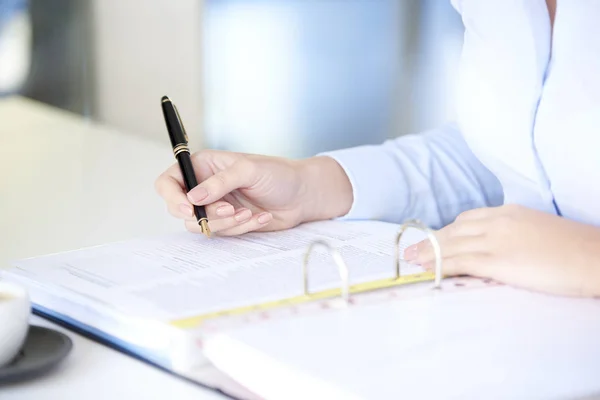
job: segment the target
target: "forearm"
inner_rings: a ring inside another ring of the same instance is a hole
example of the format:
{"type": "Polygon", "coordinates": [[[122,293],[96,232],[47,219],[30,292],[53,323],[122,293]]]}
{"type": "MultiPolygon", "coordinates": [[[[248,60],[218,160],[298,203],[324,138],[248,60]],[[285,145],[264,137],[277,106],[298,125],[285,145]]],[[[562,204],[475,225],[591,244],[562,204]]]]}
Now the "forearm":
{"type": "Polygon", "coordinates": [[[344,170],[351,184],[353,196],[351,208],[346,217],[350,219],[374,219],[399,223],[408,219],[417,218],[433,228],[439,228],[453,221],[458,214],[469,209],[490,206],[499,205],[503,202],[501,185],[492,173],[485,168],[471,151],[458,130],[454,125],[450,124],[443,127],[418,134],[409,135],[374,146],[363,146],[326,153],[337,161],[344,170]]]}
{"type": "Polygon", "coordinates": [[[579,253],[575,259],[583,267],[580,269],[581,295],[585,297],[600,297],[600,227],[587,227],[588,232],[585,233],[583,238],[580,243],[581,248],[579,253]]]}

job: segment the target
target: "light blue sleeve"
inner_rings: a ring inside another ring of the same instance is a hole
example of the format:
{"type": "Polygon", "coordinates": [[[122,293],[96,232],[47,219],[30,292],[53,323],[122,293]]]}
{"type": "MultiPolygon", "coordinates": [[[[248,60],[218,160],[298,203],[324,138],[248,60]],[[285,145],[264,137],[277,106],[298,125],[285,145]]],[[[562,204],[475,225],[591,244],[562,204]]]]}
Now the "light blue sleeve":
{"type": "Polygon", "coordinates": [[[438,229],[452,222],[461,212],[474,208],[500,205],[503,201],[503,194],[500,182],[473,154],[455,124],[450,124],[440,128],[416,134],[406,135],[379,145],[368,145],[328,152],[321,154],[332,157],[340,164],[347,174],[353,187],[354,201],[350,211],[342,219],[372,219],[400,223],[415,217],[432,228],[438,229]]]}

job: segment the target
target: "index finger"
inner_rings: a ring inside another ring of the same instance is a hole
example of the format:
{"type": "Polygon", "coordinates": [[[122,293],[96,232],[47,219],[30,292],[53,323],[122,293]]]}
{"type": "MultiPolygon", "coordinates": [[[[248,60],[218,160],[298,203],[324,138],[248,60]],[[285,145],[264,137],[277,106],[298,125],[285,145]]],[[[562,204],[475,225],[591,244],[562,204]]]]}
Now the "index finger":
{"type": "Polygon", "coordinates": [[[212,203],[219,200],[232,191],[244,187],[250,187],[253,183],[253,177],[255,177],[255,172],[254,165],[242,159],[237,161],[227,168],[216,173],[206,179],[188,193],[188,199],[193,203],[197,205],[204,205],[212,203]]]}
{"type": "MultiPolygon", "coordinates": [[[[435,232],[434,235],[439,244],[443,257],[449,257],[469,249],[475,243],[479,246],[480,242],[474,240],[481,238],[484,226],[478,220],[460,220],[462,221],[452,223],[435,232]]],[[[426,263],[432,261],[435,257],[434,249],[429,239],[425,239],[405,249],[405,257],[408,262],[426,263]]]]}

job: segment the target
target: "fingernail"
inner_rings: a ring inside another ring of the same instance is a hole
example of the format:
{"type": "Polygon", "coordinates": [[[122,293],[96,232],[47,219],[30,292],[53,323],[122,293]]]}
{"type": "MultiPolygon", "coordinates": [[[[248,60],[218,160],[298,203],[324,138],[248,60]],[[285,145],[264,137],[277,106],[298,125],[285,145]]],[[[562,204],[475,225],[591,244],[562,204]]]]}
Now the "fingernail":
{"type": "Polygon", "coordinates": [[[180,210],[184,215],[191,216],[193,215],[193,211],[192,207],[186,204],[181,204],[179,207],[180,210]]]}
{"type": "Polygon", "coordinates": [[[225,217],[233,215],[235,211],[232,205],[224,205],[219,207],[216,210],[216,215],[221,217],[225,217]]]}
{"type": "Polygon", "coordinates": [[[417,247],[418,246],[414,245],[405,249],[404,256],[405,260],[410,263],[415,261],[418,257],[418,252],[417,247]]]}
{"type": "Polygon", "coordinates": [[[244,222],[250,219],[252,215],[251,211],[247,209],[243,209],[245,210],[238,211],[238,212],[234,217],[236,221],[240,222],[244,222]]]}
{"type": "Polygon", "coordinates": [[[266,212],[261,214],[260,214],[257,219],[260,224],[265,224],[272,220],[272,216],[270,213],[266,212]]]}
{"type": "Polygon", "coordinates": [[[188,193],[188,196],[192,202],[196,204],[200,202],[205,199],[208,195],[208,190],[203,187],[197,187],[193,189],[188,193]]]}

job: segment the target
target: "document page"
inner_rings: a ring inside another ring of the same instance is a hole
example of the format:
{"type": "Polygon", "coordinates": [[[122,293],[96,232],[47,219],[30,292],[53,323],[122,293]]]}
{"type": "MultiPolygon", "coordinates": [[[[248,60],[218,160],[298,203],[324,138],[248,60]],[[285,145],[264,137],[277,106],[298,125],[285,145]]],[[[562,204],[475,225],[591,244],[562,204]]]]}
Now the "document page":
{"type": "MultiPolygon", "coordinates": [[[[207,237],[186,232],[160,237],[138,239],[18,261],[10,272],[41,284],[100,300],[125,313],[139,317],[169,320],[195,316],[214,311],[296,296],[303,294],[302,268],[304,256],[310,244],[316,240],[325,241],[340,252],[349,269],[351,284],[395,276],[394,256],[396,235],[400,226],[380,222],[364,221],[325,221],[306,224],[282,232],[257,232],[234,237],[207,237]]],[[[338,269],[330,253],[323,246],[316,246],[308,261],[310,291],[339,287],[341,283],[338,269]]],[[[413,229],[406,232],[401,247],[405,247],[426,237],[420,230],[413,229]]],[[[402,275],[422,272],[421,267],[402,264],[402,275]]]]}
{"type": "Polygon", "coordinates": [[[596,299],[554,296],[498,285],[482,289],[441,291],[400,301],[383,302],[363,307],[351,307],[341,312],[304,314],[294,318],[274,319],[219,333],[204,342],[204,353],[218,369],[263,398],[308,399],[594,399],[589,394],[600,393],[600,345],[600,302],[596,299]]]}

